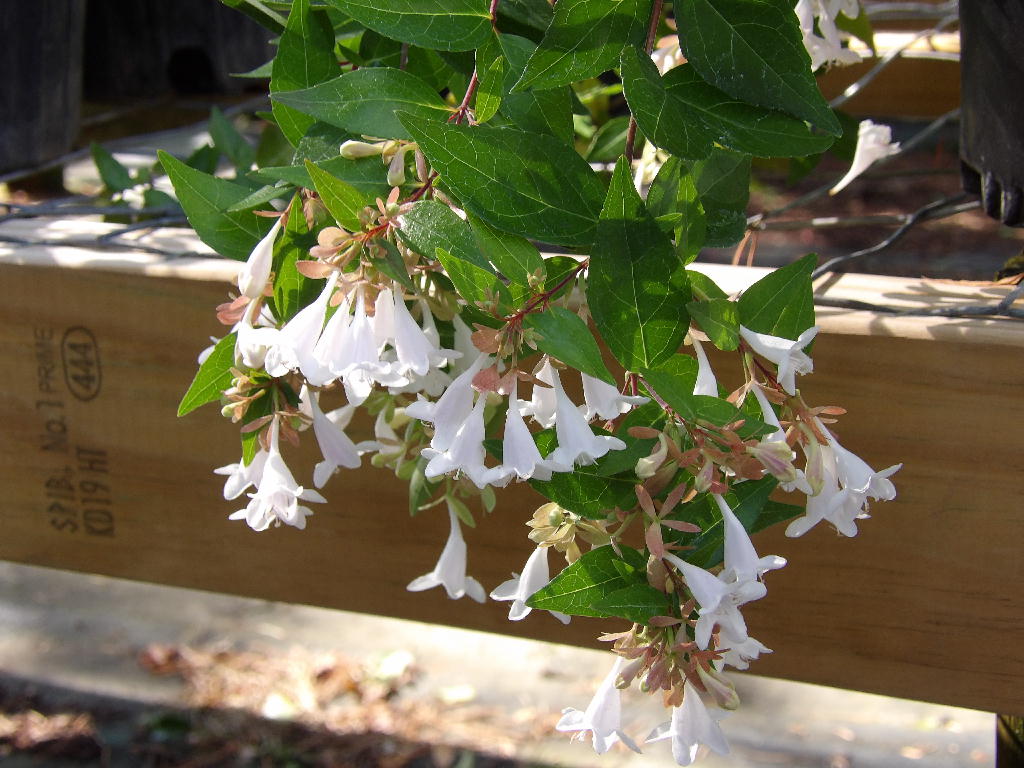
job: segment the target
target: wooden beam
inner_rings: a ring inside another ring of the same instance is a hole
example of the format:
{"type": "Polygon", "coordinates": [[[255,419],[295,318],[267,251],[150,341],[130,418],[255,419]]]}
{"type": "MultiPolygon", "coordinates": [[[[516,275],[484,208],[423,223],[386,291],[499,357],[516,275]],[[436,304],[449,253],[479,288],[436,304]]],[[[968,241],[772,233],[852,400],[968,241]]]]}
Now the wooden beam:
{"type": "MultiPolygon", "coordinates": [[[[2,559],[166,584],[429,621],[589,646],[607,622],[574,620],[567,631],[544,614],[510,624],[506,605],[448,601],[442,591],[408,594],[405,584],[432,568],[447,533],[440,513],[408,517],[405,487],[382,469],[348,472],[333,479],[306,532],[283,528],[257,533],[226,518],[239,504],[221,500],[221,480],[211,469],[238,460],[237,433],[211,405],[181,420],[173,415],[207,336],[224,332],[212,316],[237,265],[220,261],[161,262],[143,254],[109,255],[43,247],[0,250],[0,278],[6,299],[0,307],[0,353],[9,381],[0,399],[0,482],[5,490],[2,559]]],[[[863,312],[822,310],[823,334],[815,348],[816,373],[802,384],[812,402],[841,404],[850,411],[837,427],[842,440],[878,468],[902,460],[897,501],[880,505],[855,539],[840,539],[822,526],[797,541],[768,530],[755,541],[761,552],[783,554],[792,565],[769,576],[769,596],[745,610],[754,635],[776,651],[756,663],[757,673],[1006,713],[1024,714],[1024,598],[1015,586],[1024,576],[1018,543],[1024,538],[1024,512],[1017,487],[1024,472],[1024,433],[1018,419],[1024,375],[1024,325],[1008,320],[895,318],[863,312]]],[[[527,486],[499,494],[499,510],[468,532],[469,569],[489,590],[521,568],[530,550],[524,523],[540,500],[527,486]]],[[[866,276],[844,276],[818,288],[829,296],[916,303],[993,299],[1006,289],[866,276]]],[[[758,269],[705,266],[727,290],[737,290],[760,276],[758,269]]],[[[301,456],[288,457],[295,469],[312,467],[314,447],[307,440],[301,456]]]]}

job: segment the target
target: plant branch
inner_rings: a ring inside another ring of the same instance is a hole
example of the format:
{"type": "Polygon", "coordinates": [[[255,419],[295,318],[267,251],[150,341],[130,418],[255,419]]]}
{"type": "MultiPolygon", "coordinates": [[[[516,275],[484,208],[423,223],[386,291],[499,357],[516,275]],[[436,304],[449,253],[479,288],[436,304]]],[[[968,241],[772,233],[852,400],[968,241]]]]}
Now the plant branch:
{"type": "MultiPolygon", "coordinates": [[[[645,51],[648,56],[652,53],[658,25],[663,10],[664,0],[654,0],[649,21],[645,45],[645,51]]],[[[625,148],[625,156],[630,165],[633,161],[635,153],[635,141],[637,126],[635,118],[631,111],[627,132],[625,148]]]]}

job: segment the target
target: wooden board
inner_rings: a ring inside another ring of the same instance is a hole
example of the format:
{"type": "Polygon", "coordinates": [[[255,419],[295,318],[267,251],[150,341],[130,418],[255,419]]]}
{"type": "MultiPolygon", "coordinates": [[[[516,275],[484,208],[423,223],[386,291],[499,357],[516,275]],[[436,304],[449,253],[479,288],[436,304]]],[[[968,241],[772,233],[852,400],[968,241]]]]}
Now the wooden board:
{"type": "MultiPolygon", "coordinates": [[[[404,487],[385,471],[367,469],[336,476],[305,533],[285,527],[258,533],[226,518],[239,504],[221,500],[221,481],[210,469],[238,460],[237,433],[211,405],[179,421],[174,414],[206,336],[221,333],[212,308],[226,296],[230,263],[195,261],[154,266],[151,258],[20,249],[7,252],[7,260],[86,262],[89,268],[0,265],[5,301],[0,309],[0,359],[5,360],[8,384],[0,396],[0,481],[5,489],[2,559],[180,586],[409,618],[590,646],[607,623],[575,620],[567,631],[545,614],[515,624],[506,621],[507,604],[449,601],[439,589],[412,595],[404,585],[433,566],[447,533],[444,514],[425,514],[409,520],[404,487]]],[[[863,312],[822,311],[824,332],[815,349],[816,372],[803,386],[814,402],[840,403],[850,410],[839,427],[841,439],[878,468],[902,460],[898,501],[880,505],[856,539],[840,539],[824,527],[794,541],[773,530],[757,537],[760,551],[785,555],[792,566],[769,576],[769,597],[745,610],[753,634],[776,651],[755,665],[762,674],[995,711],[1024,713],[1024,599],[1019,541],[1024,540],[1024,514],[1017,489],[1024,470],[1024,430],[1019,429],[1024,361],[1024,325],[1009,321],[888,318],[863,312]]],[[[521,567],[530,550],[525,523],[540,498],[523,485],[500,495],[499,509],[476,530],[468,530],[469,571],[490,590],[521,567]]],[[[850,277],[860,299],[866,289],[916,302],[927,296],[988,295],[1001,291],[922,281],[850,277]]],[[[758,278],[759,269],[708,267],[732,291],[758,278]]],[[[306,446],[305,457],[288,458],[296,469],[312,467],[314,446],[306,446]]],[[[844,278],[821,288],[841,296],[844,278]]]]}

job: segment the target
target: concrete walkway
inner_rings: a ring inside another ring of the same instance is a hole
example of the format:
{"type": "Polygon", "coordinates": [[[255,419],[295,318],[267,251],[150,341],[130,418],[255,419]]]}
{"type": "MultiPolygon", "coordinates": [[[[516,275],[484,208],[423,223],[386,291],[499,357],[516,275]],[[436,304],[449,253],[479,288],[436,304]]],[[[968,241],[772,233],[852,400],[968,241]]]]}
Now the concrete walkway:
{"type": "MultiPolygon", "coordinates": [[[[147,705],[172,706],[184,704],[185,689],[179,678],[154,676],[138,665],[138,654],[150,644],[261,650],[271,658],[293,653],[339,652],[362,665],[413,661],[421,674],[399,695],[438,710],[437,723],[419,734],[425,741],[440,739],[532,763],[602,767],[674,765],[666,743],[651,745],[642,757],[617,749],[598,760],[590,749],[548,729],[563,706],[585,707],[593,690],[610,666],[611,654],[391,619],[262,601],[0,563],[0,673],[4,687],[29,684],[45,698],[73,707],[78,692],[147,705]],[[475,716],[481,737],[465,724],[475,716]]],[[[828,768],[914,766],[992,766],[995,718],[989,714],[736,674],[743,706],[723,724],[733,750],[727,758],[711,755],[701,763],[708,768],[760,766],[820,766],[828,768]]],[[[624,699],[628,733],[639,738],[663,719],[660,703],[637,693],[624,699]]]]}

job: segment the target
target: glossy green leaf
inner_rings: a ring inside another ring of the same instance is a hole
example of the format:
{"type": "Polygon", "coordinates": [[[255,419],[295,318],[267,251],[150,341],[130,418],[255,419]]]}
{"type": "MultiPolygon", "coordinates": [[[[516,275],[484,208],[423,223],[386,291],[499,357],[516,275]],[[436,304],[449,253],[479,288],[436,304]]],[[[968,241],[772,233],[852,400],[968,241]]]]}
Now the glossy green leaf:
{"type": "Polygon", "coordinates": [[[461,218],[448,206],[433,200],[416,202],[402,217],[402,227],[396,232],[412,250],[429,259],[434,258],[436,249],[440,247],[461,260],[469,262],[484,270],[491,270],[488,260],[480,251],[476,238],[466,221],[461,218]]]}
{"type": "Polygon", "coordinates": [[[704,212],[705,235],[704,244],[710,247],[725,247],[738,243],[746,231],[746,209],[749,197],[751,157],[716,147],[708,158],[688,164],[689,174],[695,185],[700,204],[704,212]]]}
{"type": "Polygon", "coordinates": [[[805,331],[815,324],[812,284],[810,275],[817,263],[817,255],[809,254],[797,261],[775,270],[745,290],[738,301],[739,317],[743,325],[754,331],[795,340],[805,331]]]}
{"type": "Polygon", "coordinates": [[[549,0],[504,0],[498,4],[498,28],[516,34],[526,34],[533,39],[537,38],[549,27],[553,14],[553,10],[549,0]],[[516,31],[517,26],[522,31],[516,31]]]}
{"type": "Polygon", "coordinates": [[[565,85],[598,75],[617,66],[622,48],[628,44],[639,45],[643,43],[651,8],[651,0],[561,0],[554,8],[554,17],[516,86],[516,90],[547,88],[565,85]]]}
{"type": "Polygon", "coordinates": [[[309,259],[309,249],[316,244],[316,234],[309,231],[305,218],[301,213],[301,205],[297,197],[292,206],[293,214],[289,216],[287,223],[275,246],[274,257],[274,301],[275,317],[280,321],[285,322],[310,303],[319,295],[324,285],[323,281],[310,279],[300,273],[296,266],[296,262],[309,259]]]}
{"type": "Polygon", "coordinates": [[[490,18],[488,0],[361,0],[327,0],[330,4],[371,29],[389,38],[435,50],[454,51],[473,50],[482,44],[490,30],[490,18]]]}
{"type": "MultiPolygon", "coordinates": [[[[386,181],[386,167],[377,156],[350,160],[336,155],[333,160],[323,161],[317,163],[320,168],[355,189],[367,200],[374,200],[378,197],[385,199],[391,188],[386,181]]],[[[313,189],[314,184],[303,163],[298,165],[262,168],[250,175],[260,181],[285,181],[293,185],[313,189]]]]}
{"type": "MultiPolygon", "coordinates": [[[[272,98],[278,94],[306,88],[329,79],[337,73],[337,64],[334,53],[334,33],[326,13],[311,10],[309,0],[294,0],[289,13],[286,28],[282,34],[272,68],[270,90],[272,98]]],[[[297,145],[314,120],[310,117],[294,110],[281,102],[274,101],[271,106],[275,120],[287,139],[293,146],[297,145]]]]}
{"type": "Polygon", "coordinates": [[[177,413],[179,417],[184,415],[207,403],[218,400],[222,392],[231,386],[232,376],[230,370],[235,364],[235,347],[236,333],[231,333],[218,341],[210,355],[201,364],[191,384],[180,402],[177,413]]]}
{"type": "Polygon", "coordinates": [[[601,126],[594,134],[587,149],[585,156],[589,162],[600,163],[605,163],[614,161],[625,152],[625,146],[629,123],[629,116],[621,115],[612,118],[601,126]]]}
{"type": "Polygon", "coordinates": [[[655,144],[680,157],[701,159],[709,155],[714,144],[761,157],[788,157],[822,152],[830,146],[833,138],[813,134],[805,122],[780,112],[737,100],[704,81],[688,63],[675,67],[662,78],[650,57],[635,47],[629,47],[622,54],[622,77],[625,96],[643,134],[655,144]]]}
{"type": "Polygon", "coordinates": [[[591,603],[591,609],[640,624],[647,624],[653,616],[669,615],[669,597],[646,583],[635,583],[607,594],[591,603]]]}
{"type": "Polygon", "coordinates": [[[451,114],[451,110],[431,87],[415,75],[399,69],[381,67],[355,70],[310,88],[273,94],[274,102],[284,104],[304,114],[355,133],[386,138],[407,139],[411,136],[396,117],[396,112],[404,112],[417,123],[446,120],[451,114]]]}
{"type": "Polygon", "coordinates": [[[469,222],[471,229],[482,252],[506,279],[520,286],[529,287],[531,276],[543,282],[545,271],[544,260],[537,248],[525,238],[495,229],[476,216],[469,215],[469,222]]]}
{"type": "Polygon", "coordinates": [[[485,123],[497,113],[502,101],[507,70],[507,63],[496,35],[491,35],[476,52],[476,70],[479,80],[475,97],[474,108],[475,117],[478,123],[485,123]]]}
{"type": "Polygon", "coordinates": [[[239,171],[244,172],[250,169],[255,159],[255,149],[237,129],[231,121],[230,122],[216,106],[212,108],[209,123],[209,131],[215,147],[228,158],[239,171]]]}
{"type": "Polygon", "coordinates": [[[270,201],[286,197],[290,198],[294,192],[293,185],[286,184],[281,186],[271,185],[266,185],[257,190],[228,208],[226,212],[231,213],[250,210],[255,208],[266,207],[270,201]]]}
{"type": "Polygon", "coordinates": [[[688,264],[696,258],[705,242],[706,236],[706,217],[703,205],[700,201],[695,179],[687,170],[679,158],[670,157],[662,166],[649,190],[646,202],[650,213],[660,217],[674,212],[681,216],[681,222],[674,228],[675,250],[684,263],[688,264]]]}
{"type": "Polygon", "coordinates": [[[401,118],[433,167],[463,203],[466,209],[497,228],[550,243],[572,246],[589,246],[593,241],[604,195],[601,183],[593,169],[569,146],[551,137],[532,134],[510,128],[471,127],[455,125],[419,123],[413,117],[405,115],[401,118]]]}
{"type": "Polygon", "coordinates": [[[691,299],[684,266],[673,252],[672,245],[646,210],[633,184],[632,175],[624,159],[620,159],[616,167],[602,212],[588,270],[587,289],[588,304],[598,330],[616,359],[628,370],[636,371],[654,366],[673,355],[682,342],[689,324],[685,304],[691,299]]]}
{"type": "MultiPolygon", "coordinates": [[[[576,467],[572,472],[554,473],[549,481],[530,480],[530,485],[545,497],[557,503],[564,508],[588,518],[603,519],[611,509],[631,509],[636,503],[635,489],[636,477],[632,474],[608,475],[603,468],[606,464],[616,461],[613,450],[593,464],[576,467]]],[[[555,430],[549,429],[535,434],[536,443],[542,455],[547,455],[556,448],[555,430]]]]}
{"type": "Polygon", "coordinates": [[[537,333],[536,342],[540,350],[568,365],[588,375],[615,386],[615,382],[604,363],[596,340],[584,321],[575,313],[558,306],[550,306],[543,312],[528,314],[524,325],[537,333]]]}
{"type": "Polygon", "coordinates": [[[697,298],[724,299],[729,295],[723,290],[709,277],[701,272],[691,269],[687,272],[693,293],[697,298]]]}
{"type": "Polygon", "coordinates": [[[90,152],[105,187],[112,191],[124,191],[133,187],[136,183],[131,177],[129,170],[117,160],[110,152],[100,145],[94,142],[90,146],[90,152]]]}
{"type": "Polygon", "coordinates": [[[571,93],[569,86],[539,89],[535,88],[522,93],[512,90],[537,46],[528,39],[503,33],[500,37],[500,43],[508,65],[506,69],[501,114],[524,131],[549,134],[571,144],[574,138],[571,93]]]}
{"type": "Polygon", "coordinates": [[[456,288],[460,296],[470,302],[488,303],[494,298],[500,296],[504,298],[506,304],[510,303],[507,289],[493,272],[482,268],[471,262],[459,258],[441,247],[436,247],[435,256],[444,268],[445,272],[456,288]]]}
{"type": "Polygon", "coordinates": [[[739,312],[737,303],[724,298],[713,298],[707,300],[690,302],[687,306],[691,318],[708,337],[717,348],[726,351],[731,351],[737,348],[739,340],[739,312]]]}
{"type": "Polygon", "coordinates": [[[249,211],[226,213],[233,205],[251,194],[250,188],[192,169],[168,153],[160,151],[158,155],[163,168],[172,182],[177,197],[190,223],[201,240],[223,256],[240,260],[247,259],[253,248],[272,226],[272,220],[254,215],[249,211]]]}
{"type": "Polygon", "coordinates": [[[792,0],[678,0],[673,5],[679,32],[680,46],[688,61],[703,79],[735,98],[756,105],[782,111],[800,118],[833,135],[840,135],[840,125],[818,89],[802,39],[792,0]]]}
{"type": "Polygon", "coordinates": [[[283,16],[271,8],[269,4],[263,0],[220,0],[224,5],[238,10],[259,23],[275,34],[280,34],[285,28],[287,21],[283,16]]]}
{"type": "Polygon", "coordinates": [[[609,546],[602,546],[585,553],[577,560],[568,566],[547,585],[527,599],[527,605],[536,609],[556,611],[572,615],[607,617],[614,614],[594,607],[594,603],[618,591],[647,581],[645,574],[646,560],[640,552],[621,545],[622,558],[609,546]]]}
{"type": "Polygon", "coordinates": [[[405,287],[411,293],[417,293],[417,288],[410,276],[406,265],[396,246],[390,241],[382,239],[376,239],[376,245],[383,249],[384,253],[382,257],[373,259],[371,263],[374,267],[405,287]]]}
{"type": "Polygon", "coordinates": [[[368,202],[358,190],[307,160],[305,165],[319,197],[336,222],[349,231],[358,232],[363,228],[358,214],[365,208],[368,202]]]}

